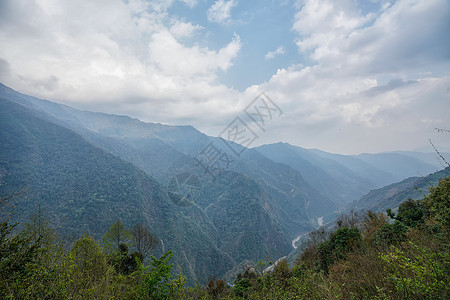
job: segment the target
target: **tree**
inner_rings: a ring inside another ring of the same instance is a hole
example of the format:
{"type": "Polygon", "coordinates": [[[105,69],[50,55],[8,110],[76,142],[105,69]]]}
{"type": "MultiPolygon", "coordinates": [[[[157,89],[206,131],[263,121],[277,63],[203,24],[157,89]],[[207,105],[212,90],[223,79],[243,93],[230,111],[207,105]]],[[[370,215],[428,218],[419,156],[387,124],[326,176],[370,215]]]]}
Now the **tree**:
{"type": "Polygon", "coordinates": [[[68,266],[71,272],[70,278],[72,283],[69,288],[69,295],[76,295],[82,298],[105,298],[103,297],[99,296],[107,290],[107,287],[110,283],[109,276],[114,273],[107,261],[107,257],[95,240],[90,236],[85,235],[76,241],[68,256],[68,266]]]}
{"type": "MultiPolygon", "coordinates": [[[[170,294],[173,293],[172,278],[171,271],[174,264],[169,264],[169,262],[173,256],[172,251],[168,251],[158,259],[152,256],[150,257],[151,261],[151,265],[147,273],[145,273],[142,284],[142,295],[144,298],[157,299],[169,299],[170,294]]],[[[146,271],[148,267],[143,269],[141,266],[141,271],[146,271]]]]}
{"type": "Polygon", "coordinates": [[[393,224],[387,223],[381,226],[375,233],[375,243],[379,245],[387,245],[396,244],[402,242],[406,237],[406,232],[408,231],[408,227],[403,223],[397,220],[393,224]]]}
{"type": "Polygon", "coordinates": [[[328,275],[329,268],[337,261],[346,258],[347,254],[352,251],[356,248],[360,246],[362,238],[361,234],[358,228],[353,228],[343,227],[331,234],[329,240],[320,244],[318,247],[318,251],[320,268],[328,275]]]}
{"type": "Polygon", "coordinates": [[[419,226],[424,223],[425,209],[424,205],[421,201],[417,201],[410,199],[400,204],[398,213],[395,219],[403,223],[407,226],[411,227],[415,227],[419,226]]]}
{"type": "Polygon", "coordinates": [[[145,227],[143,223],[139,223],[135,225],[131,231],[131,234],[137,251],[144,257],[146,257],[149,252],[153,249],[155,248],[158,243],[158,241],[154,235],[145,227]]]}
{"type": "Polygon", "coordinates": [[[268,264],[264,261],[260,259],[259,260],[255,266],[255,269],[259,276],[263,276],[263,273],[267,265],[268,264]]]}
{"type": "Polygon", "coordinates": [[[139,266],[137,265],[143,261],[143,257],[141,253],[136,252],[129,254],[127,245],[122,242],[119,246],[119,251],[115,253],[115,254],[112,258],[112,262],[117,272],[121,274],[128,275],[138,270],[139,266]]]}
{"type": "Polygon", "coordinates": [[[132,244],[132,236],[130,232],[126,229],[121,221],[117,220],[110,228],[105,234],[102,238],[102,243],[105,251],[109,252],[118,251],[121,243],[123,243],[129,246],[132,244]]]}
{"type": "Polygon", "coordinates": [[[447,230],[450,229],[450,176],[440,180],[439,184],[435,187],[430,189],[430,194],[423,199],[423,203],[427,208],[430,216],[434,218],[444,226],[447,230]]]}

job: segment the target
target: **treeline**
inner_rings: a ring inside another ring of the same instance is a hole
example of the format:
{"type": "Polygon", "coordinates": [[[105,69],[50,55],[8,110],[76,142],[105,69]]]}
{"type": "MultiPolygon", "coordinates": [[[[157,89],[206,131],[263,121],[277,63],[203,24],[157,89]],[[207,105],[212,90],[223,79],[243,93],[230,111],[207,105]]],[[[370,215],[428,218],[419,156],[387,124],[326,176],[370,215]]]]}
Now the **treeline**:
{"type": "Polygon", "coordinates": [[[206,287],[185,287],[186,279],[179,270],[173,273],[172,254],[169,250],[159,258],[150,255],[158,241],[143,224],[138,224],[129,230],[119,221],[113,224],[100,241],[86,235],[70,243],[61,239],[49,225],[39,209],[19,233],[13,233],[17,226],[8,219],[0,224],[0,299],[7,299],[450,299],[450,251],[449,246],[450,218],[450,177],[446,177],[421,201],[408,200],[400,205],[397,214],[388,209],[387,214],[368,212],[358,216],[352,215],[339,218],[332,230],[319,229],[310,233],[310,237],[291,268],[286,260],[281,260],[268,272],[264,262],[260,261],[237,276],[233,283],[212,279],[206,287]]]}
{"type": "Polygon", "coordinates": [[[131,230],[127,230],[119,220],[113,224],[103,237],[100,243],[87,234],[74,241],[63,239],[49,226],[47,219],[40,208],[20,232],[12,234],[18,224],[11,224],[10,219],[0,223],[0,299],[161,299],[176,298],[186,280],[182,275],[172,279],[171,271],[173,266],[169,262],[172,257],[171,251],[167,252],[158,259],[148,254],[159,242],[143,224],[136,224],[131,230]]]}

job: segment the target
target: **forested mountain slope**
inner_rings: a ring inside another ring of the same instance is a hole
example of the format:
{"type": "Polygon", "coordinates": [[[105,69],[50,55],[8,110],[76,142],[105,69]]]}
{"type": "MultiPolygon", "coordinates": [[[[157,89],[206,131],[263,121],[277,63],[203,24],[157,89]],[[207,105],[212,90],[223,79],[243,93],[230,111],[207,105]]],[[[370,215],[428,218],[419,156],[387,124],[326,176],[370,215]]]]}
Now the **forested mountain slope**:
{"type": "MultiPolygon", "coordinates": [[[[235,245],[221,245],[223,232],[216,229],[214,222],[205,211],[194,203],[187,205],[179,205],[168,192],[167,188],[133,165],[92,145],[75,132],[44,120],[27,108],[1,97],[0,137],[3,142],[0,147],[1,158],[0,169],[2,184],[0,188],[3,195],[7,194],[26,186],[26,199],[15,203],[14,220],[23,223],[40,205],[48,214],[53,225],[58,227],[64,234],[73,235],[90,234],[97,238],[101,237],[115,220],[121,219],[128,227],[143,221],[157,237],[166,250],[171,249],[176,254],[175,263],[183,266],[184,273],[191,280],[205,280],[214,275],[219,276],[236,264],[238,259],[247,255],[249,259],[258,259],[267,255],[276,257],[288,251],[289,244],[280,227],[268,211],[263,208],[263,204],[258,197],[269,197],[260,190],[257,198],[252,194],[246,194],[246,199],[254,203],[248,214],[255,213],[261,221],[250,222],[236,229],[242,238],[238,249],[242,254],[234,258],[237,249],[235,245]],[[266,231],[270,233],[270,237],[251,239],[246,236],[267,237],[266,231]],[[258,253],[246,250],[258,248],[258,253]]],[[[229,172],[218,179],[224,182],[226,188],[239,175],[229,172]]],[[[222,217],[230,217],[234,212],[228,208],[235,204],[241,205],[242,199],[234,197],[229,199],[230,205],[225,207],[230,214],[222,217]]],[[[245,190],[247,185],[257,185],[245,176],[235,184],[245,190]]],[[[11,211],[11,206],[5,206],[0,209],[3,217],[7,216],[11,211]]],[[[218,192],[227,198],[228,189],[218,192]]],[[[249,215],[242,215],[242,220],[246,221],[249,215]]],[[[214,210],[210,209],[210,214],[214,217],[214,210]]]]}

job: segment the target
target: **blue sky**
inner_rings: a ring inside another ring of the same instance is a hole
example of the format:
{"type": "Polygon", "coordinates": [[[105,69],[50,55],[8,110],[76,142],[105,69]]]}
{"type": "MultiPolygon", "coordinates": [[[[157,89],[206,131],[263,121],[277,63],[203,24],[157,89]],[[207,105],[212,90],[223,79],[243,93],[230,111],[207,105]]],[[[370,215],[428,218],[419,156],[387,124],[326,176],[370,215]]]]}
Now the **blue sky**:
{"type": "Polygon", "coordinates": [[[236,116],[245,119],[244,109],[259,93],[264,92],[283,110],[283,115],[273,120],[265,132],[261,132],[255,145],[281,141],[305,147],[340,153],[351,153],[410,150],[426,146],[430,138],[440,147],[450,147],[450,135],[436,132],[435,128],[450,128],[450,5],[448,0],[339,0],[287,0],[283,1],[205,0],[89,0],[70,1],[48,0],[3,0],[0,4],[0,81],[21,92],[79,108],[131,116],[146,121],[176,125],[189,124],[210,135],[217,136],[236,116]]]}
{"type": "Polygon", "coordinates": [[[220,22],[208,20],[208,11],[211,7],[211,2],[203,1],[198,1],[196,6],[191,9],[187,9],[187,4],[177,1],[168,11],[183,19],[192,21],[204,28],[195,41],[212,49],[218,50],[237,33],[241,39],[242,44],[238,55],[234,60],[233,65],[225,72],[219,72],[219,82],[243,92],[248,86],[267,81],[276,73],[277,69],[286,68],[295,64],[306,64],[311,63],[308,58],[301,55],[298,51],[295,43],[296,35],[291,29],[294,19],[293,7],[295,6],[295,1],[282,1],[263,0],[259,1],[223,1],[222,3],[232,3],[229,17],[220,22]]]}

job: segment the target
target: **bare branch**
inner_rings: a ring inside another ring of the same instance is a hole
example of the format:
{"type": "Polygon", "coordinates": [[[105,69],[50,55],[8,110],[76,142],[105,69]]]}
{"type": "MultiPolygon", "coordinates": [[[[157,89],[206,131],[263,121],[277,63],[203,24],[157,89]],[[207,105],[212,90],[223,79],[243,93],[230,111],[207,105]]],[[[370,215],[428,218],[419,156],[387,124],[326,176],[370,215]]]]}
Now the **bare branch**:
{"type": "Polygon", "coordinates": [[[445,163],[446,165],[450,167],[450,165],[446,160],[437,149],[433,143],[432,142],[430,138],[429,141],[435,151],[439,156],[445,163]]]}

